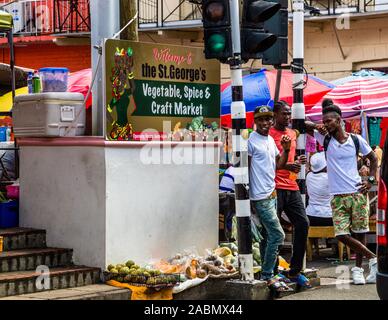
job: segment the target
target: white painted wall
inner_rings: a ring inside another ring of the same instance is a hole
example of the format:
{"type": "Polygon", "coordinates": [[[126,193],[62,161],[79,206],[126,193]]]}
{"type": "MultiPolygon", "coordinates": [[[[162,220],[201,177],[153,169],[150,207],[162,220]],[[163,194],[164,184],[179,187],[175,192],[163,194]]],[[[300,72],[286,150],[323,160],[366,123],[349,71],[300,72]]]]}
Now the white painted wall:
{"type": "Polygon", "coordinates": [[[105,161],[103,148],[89,147],[32,147],[22,146],[20,153],[20,226],[47,229],[47,246],[70,248],[74,248],[74,261],[79,264],[83,264],[91,266],[101,266],[105,264],[105,161]]]}
{"type": "Polygon", "coordinates": [[[22,146],[20,154],[20,181],[21,185],[20,208],[20,226],[46,229],[48,246],[74,248],[74,263],[104,268],[107,264],[123,262],[129,259],[133,259],[142,264],[154,259],[167,258],[182,250],[195,247],[201,253],[207,248],[215,248],[218,238],[218,148],[210,147],[196,149],[195,154],[190,154],[194,149],[182,146],[175,148],[175,159],[192,159],[193,164],[146,164],[139,158],[143,149],[138,148],[84,147],[56,147],[22,146]],[[206,161],[206,153],[205,149],[208,153],[208,164],[194,164],[206,161]]]}
{"type": "MultiPolygon", "coordinates": [[[[107,263],[117,263],[131,259],[141,263],[146,263],[153,259],[167,258],[186,249],[193,247],[200,253],[207,249],[216,247],[218,240],[218,162],[213,160],[213,164],[196,164],[195,156],[189,157],[193,149],[189,147],[177,147],[173,149],[176,156],[187,163],[191,157],[193,164],[144,164],[139,156],[139,149],[106,148],[107,179],[107,263]]],[[[198,161],[202,158],[206,159],[206,151],[202,147],[194,151],[198,161]]],[[[209,161],[219,150],[207,147],[209,161]]],[[[151,152],[163,154],[162,150],[156,147],[151,152]]],[[[167,154],[170,149],[165,149],[167,154]]]]}

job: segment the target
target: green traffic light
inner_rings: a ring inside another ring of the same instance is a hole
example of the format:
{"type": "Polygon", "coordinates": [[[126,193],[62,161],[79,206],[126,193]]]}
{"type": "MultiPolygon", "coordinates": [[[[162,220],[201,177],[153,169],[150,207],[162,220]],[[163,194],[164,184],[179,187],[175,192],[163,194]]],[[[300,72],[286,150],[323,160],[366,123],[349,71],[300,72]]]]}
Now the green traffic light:
{"type": "Polygon", "coordinates": [[[224,51],[225,49],[226,44],[226,40],[224,35],[218,34],[217,33],[212,35],[209,38],[209,50],[214,53],[220,53],[224,51]]]}

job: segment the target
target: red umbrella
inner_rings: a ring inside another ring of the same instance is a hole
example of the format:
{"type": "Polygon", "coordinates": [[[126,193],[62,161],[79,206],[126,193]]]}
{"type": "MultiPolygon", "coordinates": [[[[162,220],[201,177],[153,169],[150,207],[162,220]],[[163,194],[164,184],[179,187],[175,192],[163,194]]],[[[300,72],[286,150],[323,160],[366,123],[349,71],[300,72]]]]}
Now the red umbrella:
{"type": "MultiPolygon", "coordinates": [[[[81,93],[86,97],[90,87],[92,79],[92,69],[88,68],[90,69],[86,69],[75,72],[70,74],[68,80],[68,92],[74,92],[81,93]]],[[[90,94],[86,102],[86,108],[89,108],[92,104],[92,94],[90,94]]]]}

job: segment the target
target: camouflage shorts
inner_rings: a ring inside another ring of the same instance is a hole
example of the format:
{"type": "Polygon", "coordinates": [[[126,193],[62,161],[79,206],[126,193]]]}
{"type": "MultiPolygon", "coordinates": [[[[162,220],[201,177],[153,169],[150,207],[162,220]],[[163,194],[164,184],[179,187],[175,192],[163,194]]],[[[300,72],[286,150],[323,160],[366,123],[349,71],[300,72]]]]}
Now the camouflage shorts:
{"type": "Polygon", "coordinates": [[[353,193],[355,194],[341,195],[335,195],[332,200],[331,205],[333,213],[333,223],[336,236],[346,234],[350,234],[350,230],[355,233],[365,233],[369,231],[369,209],[367,200],[366,196],[360,193],[353,193]]]}

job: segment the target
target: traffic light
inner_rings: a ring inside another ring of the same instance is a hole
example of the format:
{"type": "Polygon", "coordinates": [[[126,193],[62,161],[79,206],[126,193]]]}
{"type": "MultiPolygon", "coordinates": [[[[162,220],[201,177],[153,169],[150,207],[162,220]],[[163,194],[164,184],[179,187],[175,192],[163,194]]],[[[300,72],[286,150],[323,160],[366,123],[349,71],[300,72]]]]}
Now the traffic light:
{"type": "Polygon", "coordinates": [[[231,28],[230,7],[229,0],[202,0],[202,10],[204,34],[205,59],[211,59],[215,58],[225,63],[228,58],[233,56],[233,49],[231,35],[231,28]]]}
{"type": "Polygon", "coordinates": [[[243,7],[241,29],[241,56],[242,60],[246,61],[250,59],[261,59],[264,51],[271,47],[275,43],[277,38],[274,34],[267,32],[264,27],[264,23],[273,16],[280,10],[281,6],[279,3],[272,2],[261,0],[244,0],[243,7]]]}
{"type": "Polygon", "coordinates": [[[264,23],[264,29],[269,32],[277,36],[277,40],[275,44],[264,52],[262,62],[265,65],[279,65],[288,63],[288,0],[274,0],[281,4],[281,9],[270,19],[264,23]]]}

